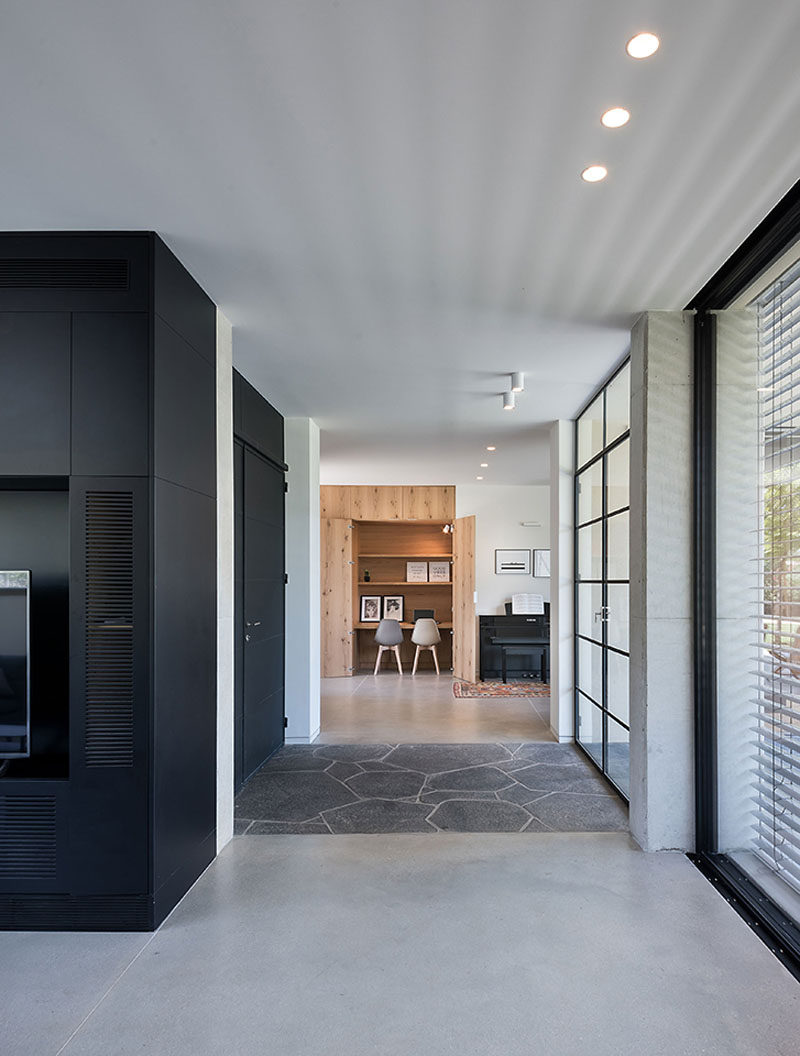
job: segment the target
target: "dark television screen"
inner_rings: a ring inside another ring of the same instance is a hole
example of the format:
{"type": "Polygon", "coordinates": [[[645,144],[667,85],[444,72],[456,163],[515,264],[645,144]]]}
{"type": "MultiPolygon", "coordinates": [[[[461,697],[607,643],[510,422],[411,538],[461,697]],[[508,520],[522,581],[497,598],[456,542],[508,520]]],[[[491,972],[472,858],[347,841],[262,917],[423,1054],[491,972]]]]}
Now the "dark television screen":
{"type": "Polygon", "coordinates": [[[28,756],[30,739],[29,616],[30,571],[0,571],[0,758],[14,758],[28,756]]]}

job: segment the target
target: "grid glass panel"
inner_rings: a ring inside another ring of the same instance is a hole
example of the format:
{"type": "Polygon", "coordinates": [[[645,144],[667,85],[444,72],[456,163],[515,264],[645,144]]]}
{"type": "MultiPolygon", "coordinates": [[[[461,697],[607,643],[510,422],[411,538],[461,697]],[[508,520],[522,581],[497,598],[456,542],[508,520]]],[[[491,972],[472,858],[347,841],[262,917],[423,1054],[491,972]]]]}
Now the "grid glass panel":
{"type": "Polygon", "coordinates": [[[578,524],[581,525],[601,517],[603,512],[603,466],[600,460],[578,475],[577,482],[578,524]]]}
{"type": "Polygon", "coordinates": [[[577,468],[582,467],[602,450],[604,442],[603,431],[603,416],[604,398],[601,392],[578,420],[577,435],[577,468]]]}

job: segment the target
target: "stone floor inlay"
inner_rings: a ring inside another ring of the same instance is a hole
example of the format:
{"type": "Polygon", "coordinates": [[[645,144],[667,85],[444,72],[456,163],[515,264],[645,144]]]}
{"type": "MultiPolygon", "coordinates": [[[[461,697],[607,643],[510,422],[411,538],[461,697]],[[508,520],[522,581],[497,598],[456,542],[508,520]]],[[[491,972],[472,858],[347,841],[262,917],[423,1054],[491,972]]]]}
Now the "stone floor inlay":
{"type": "Polygon", "coordinates": [[[234,835],[381,833],[493,832],[628,831],[627,806],[579,750],[569,744],[542,743],[380,744],[284,746],[249,779],[236,798],[234,835]]]}

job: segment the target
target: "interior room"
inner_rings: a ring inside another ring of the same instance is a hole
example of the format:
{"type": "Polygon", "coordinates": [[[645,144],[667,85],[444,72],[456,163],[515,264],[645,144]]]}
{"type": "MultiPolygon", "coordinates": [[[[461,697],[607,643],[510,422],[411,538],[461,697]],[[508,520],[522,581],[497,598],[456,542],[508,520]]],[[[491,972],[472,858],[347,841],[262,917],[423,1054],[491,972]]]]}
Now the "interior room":
{"type": "Polygon", "coordinates": [[[534,3],[511,0],[140,0],[136,4],[6,0],[0,37],[3,163],[0,233],[0,969],[2,1048],[15,1056],[361,1054],[618,1056],[622,1053],[794,1056],[800,1029],[800,357],[800,8],[795,0],[664,0],[534,3]]]}

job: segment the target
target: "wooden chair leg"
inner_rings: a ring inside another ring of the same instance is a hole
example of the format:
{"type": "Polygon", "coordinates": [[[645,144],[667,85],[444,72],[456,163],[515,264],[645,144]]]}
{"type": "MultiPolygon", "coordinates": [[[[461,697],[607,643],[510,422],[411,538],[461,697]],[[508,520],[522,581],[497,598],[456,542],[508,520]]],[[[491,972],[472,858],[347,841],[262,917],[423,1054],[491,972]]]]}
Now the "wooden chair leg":
{"type": "Polygon", "coordinates": [[[394,646],[393,649],[396,658],[398,670],[401,675],[403,674],[399,648],[399,646],[394,646]]]}
{"type": "Polygon", "coordinates": [[[412,671],[412,675],[415,675],[417,669],[418,661],[420,653],[420,647],[421,646],[417,645],[413,665],[412,671]]]}
{"type": "Polygon", "coordinates": [[[437,653],[437,648],[435,645],[431,647],[431,651],[433,656],[435,667],[437,675],[439,675],[440,671],[437,653]]]}
{"type": "Polygon", "coordinates": [[[379,670],[382,654],[384,651],[385,647],[379,645],[374,672],[374,675],[377,675],[379,670]]]}

